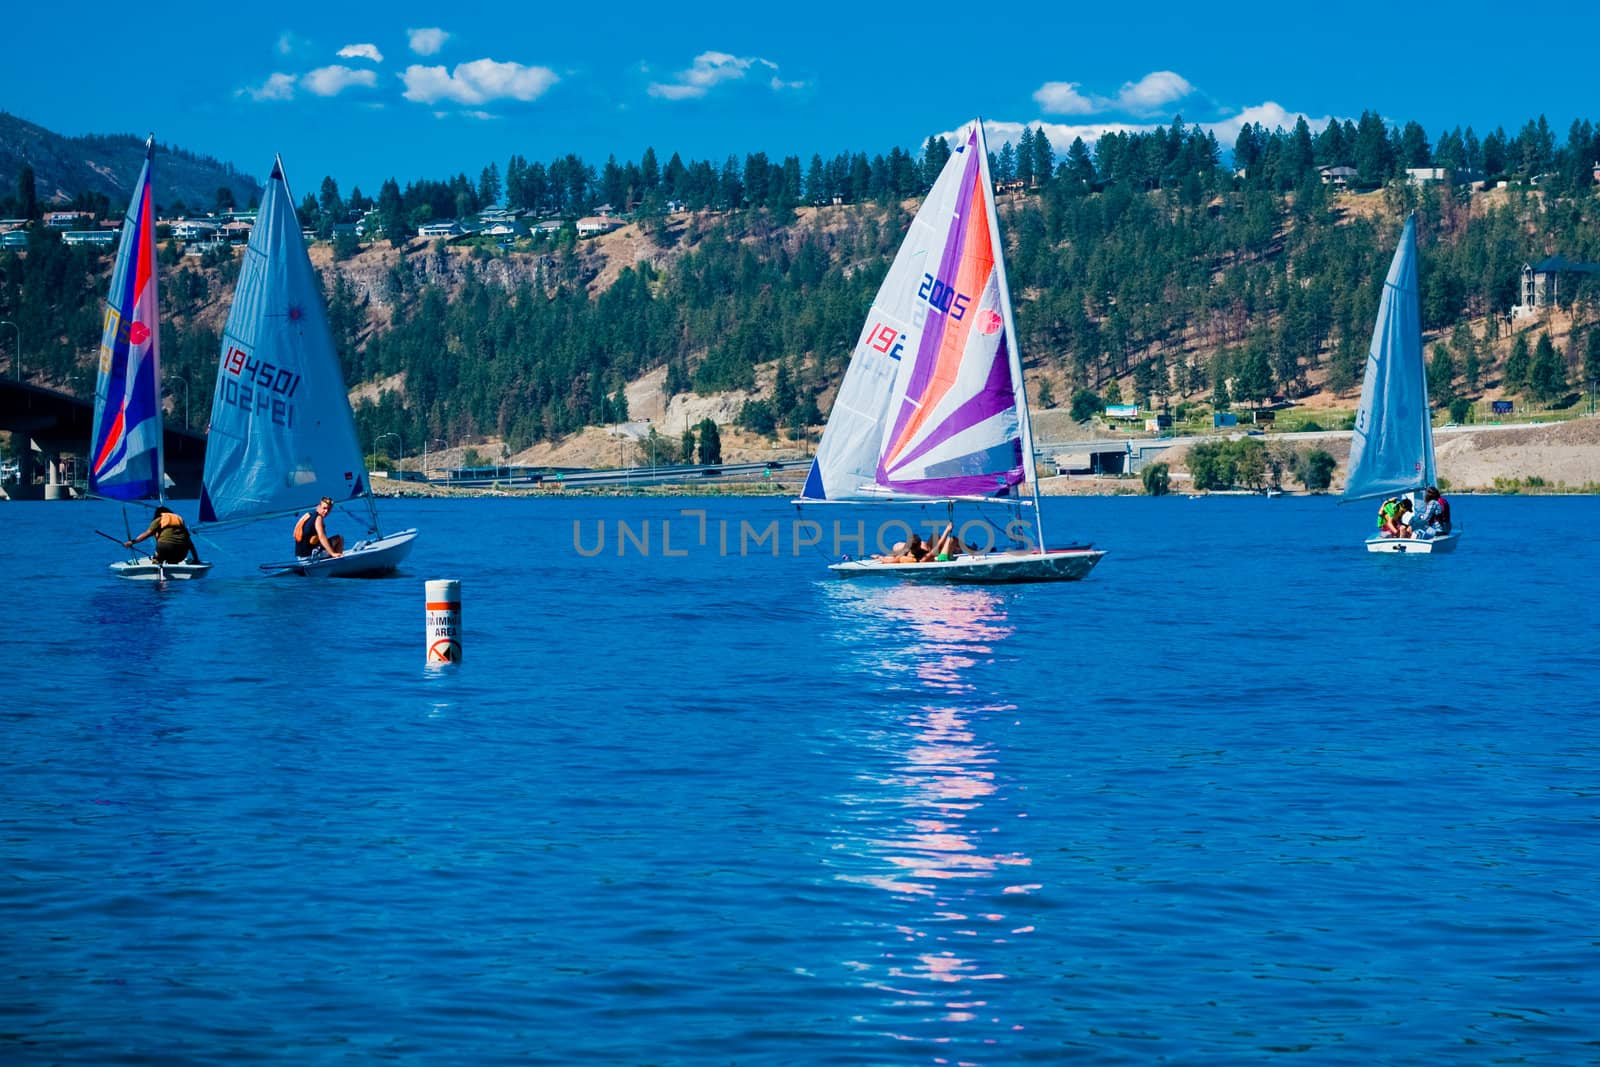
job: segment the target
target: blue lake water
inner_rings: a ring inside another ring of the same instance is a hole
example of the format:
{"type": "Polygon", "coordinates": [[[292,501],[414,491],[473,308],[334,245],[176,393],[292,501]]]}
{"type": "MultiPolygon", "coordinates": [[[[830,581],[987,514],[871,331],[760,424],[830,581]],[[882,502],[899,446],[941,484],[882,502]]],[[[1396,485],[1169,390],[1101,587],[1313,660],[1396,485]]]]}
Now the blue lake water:
{"type": "Polygon", "coordinates": [[[219,565],[207,581],[163,587],[115,580],[104,568],[119,552],[91,530],[122,530],[121,508],[103,503],[0,504],[14,602],[0,742],[0,1063],[774,1064],[1245,1063],[1593,1063],[1600,1059],[1600,657],[1595,638],[1600,502],[1591,498],[1455,498],[1467,537],[1453,557],[1373,557],[1361,551],[1373,508],[1295,497],[1047,500],[1049,527],[1111,550],[1087,582],[994,589],[858,584],[831,578],[815,548],[794,549],[793,509],[775,499],[501,499],[386,502],[385,522],[424,531],[402,576],[377,582],[257,578],[254,565],[283,554],[289,525],[243,528],[202,545],[219,565]],[[423,581],[461,579],[465,662],[444,670],[424,666],[423,581]]]}

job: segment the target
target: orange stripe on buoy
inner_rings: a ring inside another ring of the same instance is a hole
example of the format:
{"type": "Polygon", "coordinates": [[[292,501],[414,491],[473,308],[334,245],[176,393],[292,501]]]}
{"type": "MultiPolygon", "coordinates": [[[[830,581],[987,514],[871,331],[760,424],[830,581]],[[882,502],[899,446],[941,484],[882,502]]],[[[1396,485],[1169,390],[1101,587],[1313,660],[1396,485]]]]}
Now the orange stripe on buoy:
{"type": "Polygon", "coordinates": [[[460,601],[451,602],[447,601],[445,602],[426,602],[425,606],[426,610],[437,610],[441,611],[452,610],[459,610],[460,606],[460,601]]]}

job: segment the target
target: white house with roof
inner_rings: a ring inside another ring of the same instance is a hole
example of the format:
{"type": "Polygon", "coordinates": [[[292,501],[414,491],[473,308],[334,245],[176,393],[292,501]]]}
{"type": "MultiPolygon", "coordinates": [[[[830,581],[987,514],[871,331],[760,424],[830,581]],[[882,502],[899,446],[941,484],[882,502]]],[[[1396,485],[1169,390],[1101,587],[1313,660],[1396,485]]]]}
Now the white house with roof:
{"type": "Polygon", "coordinates": [[[592,216],[579,219],[576,224],[576,230],[579,237],[595,236],[609,232],[620,227],[621,223],[618,219],[611,217],[592,216]]]}
{"type": "Polygon", "coordinates": [[[91,213],[82,211],[53,211],[43,214],[43,222],[46,227],[68,230],[73,229],[93,222],[95,216],[91,213]]]}
{"type": "Polygon", "coordinates": [[[65,232],[62,236],[63,243],[69,245],[97,245],[110,247],[116,244],[120,230],[97,229],[93,230],[75,230],[65,232]]]}
{"type": "Polygon", "coordinates": [[[1339,187],[1345,187],[1355,180],[1358,174],[1355,168],[1344,166],[1326,166],[1319,168],[1322,183],[1339,187]]]}
{"type": "Polygon", "coordinates": [[[182,241],[203,241],[215,239],[219,235],[221,227],[214,221],[203,219],[181,219],[172,223],[172,237],[182,241]]]}
{"type": "Polygon", "coordinates": [[[425,238],[446,238],[458,236],[465,232],[460,224],[455,220],[440,220],[423,224],[418,230],[418,236],[425,238]]]}
{"type": "Polygon", "coordinates": [[[478,213],[477,217],[480,223],[486,226],[505,224],[515,224],[522,218],[522,214],[519,210],[506,208],[490,208],[478,213]]]}

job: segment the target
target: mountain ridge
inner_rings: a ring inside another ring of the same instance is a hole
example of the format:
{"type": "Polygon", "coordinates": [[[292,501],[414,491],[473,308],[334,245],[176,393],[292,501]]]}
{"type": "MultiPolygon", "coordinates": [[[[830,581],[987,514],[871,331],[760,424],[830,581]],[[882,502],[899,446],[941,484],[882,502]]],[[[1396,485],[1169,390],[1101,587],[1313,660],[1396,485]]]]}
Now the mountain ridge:
{"type": "MultiPolygon", "coordinates": [[[[33,168],[37,198],[41,204],[67,204],[86,192],[105,195],[114,214],[125,208],[144,157],[145,139],[134,134],[93,134],[69,137],[0,109],[0,191],[15,194],[24,164],[33,168]]],[[[216,203],[219,188],[228,187],[240,208],[258,201],[262,186],[230,164],[156,141],[155,197],[159,207],[168,208],[180,201],[191,210],[209,208],[216,203]]]]}

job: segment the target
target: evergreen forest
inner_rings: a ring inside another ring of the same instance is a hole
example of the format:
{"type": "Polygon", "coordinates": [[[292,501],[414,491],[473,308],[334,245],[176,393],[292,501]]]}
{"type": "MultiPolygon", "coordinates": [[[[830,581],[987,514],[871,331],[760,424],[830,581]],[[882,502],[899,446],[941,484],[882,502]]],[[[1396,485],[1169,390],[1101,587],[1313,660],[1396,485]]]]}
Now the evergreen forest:
{"type": "MultiPolygon", "coordinates": [[[[1018,328],[1038,403],[1092,412],[1102,400],[1135,400],[1147,406],[1256,404],[1272,396],[1356,390],[1386,265],[1406,213],[1417,211],[1433,399],[1442,406],[1490,388],[1552,405],[1600,375],[1600,274],[1576,270],[1558,291],[1567,330],[1555,336],[1542,319],[1508,319],[1521,297],[1523,266],[1558,254],[1578,265],[1600,263],[1600,129],[1580,120],[1560,140],[1541,117],[1514,134],[1453,129],[1430,140],[1415,122],[1391,127],[1371,112],[1313,133],[1303,120],[1290,130],[1245,126],[1227,153],[1205,129],[1182,123],[1057,147],[1032,127],[992,154],[1018,328]],[[1468,180],[1410,181],[1407,168],[1442,168],[1468,180]]],[[[568,154],[543,165],[517,156],[478,174],[342,195],[331,175],[300,206],[302,225],[333,240],[323,287],[349,381],[393,384],[356,408],[363,440],[393,432],[412,442],[500,436],[509,450],[628,417],[624,385],[644,372],[664,367],[669,392],[761,389],[739,420],[760,433],[796,432],[821,421],[873,296],[922,194],[950,154],[944,140],[931,136],[919,150],[773,160],[760,153],[717,163],[656,156],[596,167],[568,154]],[[462,218],[493,204],[568,222],[551,235],[448,247],[413,236],[429,219],[462,218]],[[638,224],[635,260],[607,273],[607,239],[578,239],[570,222],[604,205],[638,224]],[[374,220],[359,240],[340,223],[374,220]],[[376,249],[400,251],[374,269],[376,249]]],[[[0,317],[1,352],[20,339],[26,376],[88,395],[110,253],[62,243],[53,232],[33,226],[26,247],[0,251],[0,317]]],[[[187,257],[170,241],[163,246],[163,361],[189,425],[203,428],[236,257],[228,249],[187,257]]]]}

